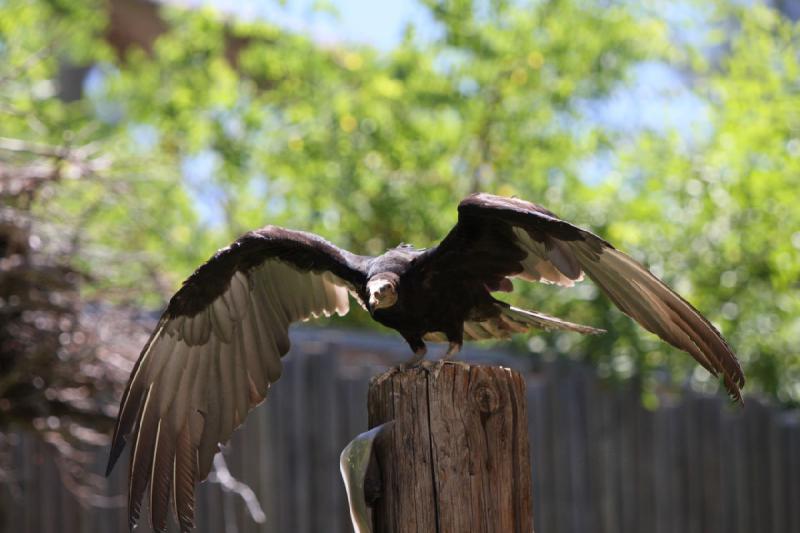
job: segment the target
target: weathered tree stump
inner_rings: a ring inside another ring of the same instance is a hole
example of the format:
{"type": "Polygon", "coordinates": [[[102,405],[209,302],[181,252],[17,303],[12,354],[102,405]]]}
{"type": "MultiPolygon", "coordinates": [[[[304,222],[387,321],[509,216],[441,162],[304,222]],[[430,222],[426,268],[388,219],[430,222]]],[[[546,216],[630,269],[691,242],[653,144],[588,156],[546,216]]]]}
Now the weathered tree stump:
{"type": "Polygon", "coordinates": [[[533,532],[532,495],[524,380],[520,374],[507,368],[446,363],[438,369],[435,365],[388,374],[374,379],[370,385],[368,404],[370,428],[394,419],[394,426],[376,441],[375,452],[380,478],[380,491],[373,505],[374,533],[436,532],[441,533],[481,532],[486,533],[533,532]]]}

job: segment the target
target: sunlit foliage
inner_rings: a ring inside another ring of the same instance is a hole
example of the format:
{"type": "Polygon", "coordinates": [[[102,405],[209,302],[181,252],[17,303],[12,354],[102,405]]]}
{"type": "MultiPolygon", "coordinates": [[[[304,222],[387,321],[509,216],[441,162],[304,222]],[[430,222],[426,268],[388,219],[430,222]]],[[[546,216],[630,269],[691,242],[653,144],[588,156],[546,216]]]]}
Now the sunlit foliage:
{"type": "MultiPolygon", "coordinates": [[[[480,189],[534,200],[598,232],[653,267],[721,327],[745,363],[751,385],[790,403],[800,401],[799,215],[800,123],[797,28],[766,8],[719,12],[728,44],[708,67],[703,52],[670,40],[666,25],[629,3],[564,0],[526,2],[431,0],[423,2],[442,31],[433,42],[421,43],[410,26],[402,43],[386,54],[362,45],[322,45],[262,21],[236,21],[209,10],[162,9],[169,28],[149,51],[133,48],[118,56],[104,43],[105,11],[98,1],[36,2],[8,0],[0,8],[0,136],[55,146],[89,146],[86,157],[105,164],[86,176],[63,161],[63,178],[38,200],[33,212],[73,242],[75,263],[91,276],[86,297],[134,300],[153,307],[215,249],[247,229],[271,223],[314,231],[358,253],[378,253],[405,240],[423,247],[437,242],[455,222],[457,199],[480,189]],[[710,133],[696,140],[668,131],[620,133],[583,113],[629,81],[632,66],[646,60],[665,62],[692,74],[693,90],[709,107],[710,133]],[[56,98],[58,68],[63,64],[94,65],[86,97],[68,104],[56,98]],[[613,155],[614,173],[602,179],[584,180],[580,165],[600,152],[613,155]]],[[[689,376],[701,385],[709,379],[692,362],[633,325],[588,284],[578,289],[520,288],[525,298],[543,310],[609,329],[609,335],[584,339],[564,334],[517,341],[524,350],[567,353],[594,360],[603,372],[621,376],[639,373],[655,384],[663,382],[662,367],[679,383],[689,376]]],[[[0,152],[17,166],[35,161],[39,154],[0,152]]]]}

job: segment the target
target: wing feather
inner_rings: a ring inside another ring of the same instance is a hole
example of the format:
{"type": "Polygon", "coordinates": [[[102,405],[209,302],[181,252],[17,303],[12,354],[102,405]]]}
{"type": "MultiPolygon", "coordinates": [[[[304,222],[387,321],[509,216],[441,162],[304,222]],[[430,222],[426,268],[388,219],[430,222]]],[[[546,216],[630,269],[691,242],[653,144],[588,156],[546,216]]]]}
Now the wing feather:
{"type": "Polygon", "coordinates": [[[197,477],[198,481],[205,479],[212,465],[213,457],[218,451],[222,412],[225,407],[222,402],[221,392],[222,386],[218,366],[218,342],[215,338],[211,344],[209,352],[205,355],[208,360],[207,369],[207,377],[205,383],[205,390],[203,394],[203,407],[201,411],[204,423],[202,433],[198,447],[198,461],[199,469],[197,477]]]}
{"type": "Polygon", "coordinates": [[[270,351],[265,351],[262,360],[270,383],[275,381],[281,376],[282,368],[280,360],[281,356],[290,350],[290,342],[288,336],[288,326],[290,322],[282,307],[277,305],[278,298],[273,289],[271,281],[265,278],[265,274],[256,274],[259,278],[259,288],[263,290],[264,298],[252,299],[253,309],[258,316],[256,321],[261,327],[256,329],[263,346],[268,347],[270,351]]]}
{"type": "MultiPolygon", "coordinates": [[[[133,369],[127,386],[123,395],[117,421],[117,426],[112,442],[112,447],[106,475],[110,474],[111,468],[121,454],[126,442],[126,437],[133,428],[134,424],[138,423],[148,389],[144,376],[146,372],[152,350],[168,344],[168,341],[155,342],[165,334],[164,320],[158,324],[154,333],[144,348],[142,354],[133,369]]],[[[161,364],[166,363],[167,357],[157,359],[161,364]]]]}
{"type": "Polygon", "coordinates": [[[166,415],[173,405],[173,400],[177,394],[182,377],[185,377],[185,368],[191,351],[193,347],[182,342],[178,342],[169,356],[169,359],[160,373],[151,376],[149,380],[151,384],[157,381],[165,385],[159,389],[158,406],[158,417],[160,418],[166,415]]]}
{"type": "MultiPolygon", "coordinates": [[[[198,369],[203,358],[202,355],[189,353],[185,359],[185,365],[177,383],[176,384],[174,396],[170,406],[160,412],[160,416],[164,417],[169,409],[171,419],[171,423],[173,428],[183,427],[191,409],[191,404],[197,379],[198,369]]],[[[195,349],[195,352],[200,351],[195,349]]]]}
{"type": "Polygon", "coordinates": [[[216,300],[212,303],[209,310],[211,314],[214,334],[219,337],[221,341],[228,342],[232,339],[235,322],[231,320],[231,316],[227,306],[221,297],[216,300]]]}
{"type": "Polygon", "coordinates": [[[208,308],[204,308],[190,320],[185,320],[182,332],[184,341],[191,345],[196,345],[205,344],[208,340],[211,331],[210,324],[210,317],[208,308]]]}
{"type": "Polygon", "coordinates": [[[190,418],[186,422],[183,428],[178,434],[173,474],[173,494],[174,510],[182,533],[188,533],[194,526],[194,494],[196,463],[196,456],[197,452],[191,441],[190,418]]]}
{"type": "Polygon", "coordinates": [[[229,290],[225,294],[230,294],[233,305],[231,316],[231,320],[238,321],[244,317],[247,310],[250,297],[250,283],[247,275],[239,271],[234,274],[231,281],[229,290]]]}
{"type": "MultiPolygon", "coordinates": [[[[493,290],[502,287],[502,280],[511,277],[569,286],[582,279],[585,272],[611,300],[614,304],[644,327],[672,345],[688,353],[713,374],[723,376],[726,387],[734,399],[741,400],[740,388],[744,385],[744,377],[736,357],[717,329],[691,305],[641,265],[596,235],[564,221],[540,206],[518,199],[480,193],[469,196],[460,203],[458,223],[438,246],[429,250],[415,268],[426,269],[429,274],[458,272],[468,279],[493,290]]],[[[528,324],[592,333],[596,330],[532,312],[529,317],[517,317],[528,324]]],[[[486,335],[496,335],[495,325],[475,322],[465,326],[465,333],[472,338],[482,338],[486,335]]]]}
{"type": "Polygon", "coordinates": [[[234,368],[235,362],[231,356],[230,349],[230,345],[221,345],[215,359],[218,374],[219,384],[219,408],[220,415],[219,430],[219,434],[230,434],[236,426],[234,421],[236,405],[235,398],[236,393],[234,375],[234,368]]]}
{"type": "Polygon", "coordinates": [[[311,290],[313,297],[312,299],[313,309],[311,318],[318,318],[328,316],[330,316],[330,312],[327,309],[325,283],[322,276],[312,276],[311,281],[312,281],[311,290]]]}
{"type": "Polygon", "coordinates": [[[235,342],[230,346],[231,364],[227,365],[233,370],[235,407],[234,428],[239,426],[243,422],[246,415],[250,409],[250,390],[249,379],[247,375],[247,362],[239,343],[235,342]]]}
{"type": "Polygon", "coordinates": [[[611,247],[605,247],[592,261],[591,244],[575,242],[572,246],[583,260],[582,264],[587,273],[621,310],[636,320],[644,327],[672,345],[689,353],[713,375],[723,375],[728,389],[734,399],[742,400],[738,389],[744,385],[744,376],[732,350],[713,325],[692,306],[629,256],[611,247]]]}
{"type": "Polygon", "coordinates": [[[165,531],[173,473],[176,443],[172,429],[168,418],[160,418],[158,422],[155,441],[154,455],[150,477],[150,503],[151,523],[155,531],[165,531]]]}
{"type": "Polygon", "coordinates": [[[134,475],[134,473],[143,472],[149,473],[152,462],[158,423],[158,419],[153,412],[154,408],[153,393],[152,389],[148,388],[137,426],[137,434],[131,454],[129,481],[129,498],[128,502],[129,514],[129,527],[132,529],[139,517],[142,497],[149,481],[149,476],[134,475]]]}
{"type": "Polygon", "coordinates": [[[280,276],[280,265],[279,263],[265,265],[263,271],[256,273],[263,292],[263,299],[259,299],[258,303],[264,305],[264,310],[273,315],[275,323],[279,324],[283,327],[292,322],[290,308],[294,306],[291,298],[286,301],[284,305],[277,306],[273,304],[280,301],[280,293],[276,283],[280,276]]]}
{"type": "Polygon", "coordinates": [[[325,309],[328,310],[330,315],[337,314],[341,315],[347,312],[341,313],[339,307],[339,302],[340,298],[337,289],[342,289],[345,293],[345,298],[349,300],[346,289],[340,287],[334,284],[327,273],[322,276],[323,285],[325,292],[325,309]]]}
{"type": "Polygon", "coordinates": [[[132,528],[140,516],[142,498],[149,487],[150,519],[156,532],[165,530],[170,501],[182,532],[191,530],[194,520],[194,485],[207,476],[220,443],[226,442],[251,409],[265,398],[270,385],[281,376],[281,358],[290,348],[288,329],[291,322],[337,313],[344,314],[349,308],[349,291],[365,284],[364,258],[354,256],[313,235],[270,227],[245,235],[201,266],[174,296],[134,368],[122,400],[109,459],[109,472],[123,449],[129,433],[134,435],[130,466],[129,499],[129,521],[132,528]]]}
{"type": "Polygon", "coordinates": [[[577,260],[571,250],[558,240],[545,236],[542,242],[536,241],[523,227],[513,227],[512,229],[517,245],[525,251],[527,255],[521,263],[523,270],[515,276],[532,281],[539,281],[567,287],[572,287],[574,283],[583,279],[583,273],[577,260]]]}
{"type": "Polygon", "coordinates": [[[258,315],[258,324],[264,324],[263,328],[257,328],[256,332],[260,340],[259,344],[265,347],[261,358],[267,378],[271,383],[278,380],[282,372],[281,356],[290,350],[290,342],[288,336],[288,322],[281,319],[269,319],[276,315],[272,302],[267,300],[262,300],[255,303],[254,309],[258,315]]]}
{"type": "MultiPolygon", "coordinates": [[[[498,312],[494,317],[464,322],[464,332],[466,340],[506,339],[517,333],[527,332],[531,327],[547,330],[557,329],[578,332],[584,334],[596,334],[604,332],[598,329],[570,322],[538,312],[520,309],[498,301],[494,306],[498,312]]],[[[446,336],[429,336],[424,339],[435,342],[446,341],[446,336]]]]}
{"type": "Polygon", "coordinates": [[[255,388],[259,391],[266,391],[270,382],[267,377],[262,359],[269,356],[264,350],[271,349],[262,343],[258,329],[258,324],[255,319],[256,317],[255,312],[252,307],[247,320],[242,321],[241,328],[238,328],[239,336],[239,342],[242,348],[249,377],[253,381],[255,388]]]}
{"type": "MultiPolygon", "coordinates": [[[[339,280],[329,272],[323,273],[323,278],[329,291],[333,290],[334,307],[331,313],[332,315],[334,310],[337,315],[342,316],[346,315],[349,311],[349,304],[350,300],[349,295],[354,292],[352,288],[343,286],[339,280]]],[[[363,302],[359,301],[363,305],[363,302]]]]}

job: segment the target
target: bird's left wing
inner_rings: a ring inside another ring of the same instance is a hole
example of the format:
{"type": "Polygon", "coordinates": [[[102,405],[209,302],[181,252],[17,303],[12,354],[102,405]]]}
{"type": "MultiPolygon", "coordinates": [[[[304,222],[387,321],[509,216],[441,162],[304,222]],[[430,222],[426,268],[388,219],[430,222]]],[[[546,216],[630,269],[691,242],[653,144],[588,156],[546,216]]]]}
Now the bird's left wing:
{"type": "Polygon", "coordinates": [[[458,223],[439,245],[421,256],[414,267],[426,274],[428,283],[437,284],[437,276],[456,277],[484,285],[491,290],[510,290],[509,276],[572,287],[586,273],[617,306],[641,325],[667,342],[691,355],[714,376],[722,375],[728,392],[735,399],[741,401],[740,389],[744,384],[744,376],[735,355],[715,327],[690,304],[640,264],[599,237],[561,219],[543,207],[518,199],[479,193],[468,197],[460,203],[458,223]]]}
{"type": "Polygon", "coordinates": [[[281,376],[281,357],[289,351],[288,327],[291,322],[335,314],[343,315],[349,311],[348,291],[354,294],[365,283],[364,258],[347,252],[312,234],[270,226],[247,234],[214,255],[185,281],[181,289],[174,295],[134,367],[121,402],[108,465],[109,473],[123,450],[128,436],[132,436],[129,490],[129,523],[132,528],[139,516],[142,498],[148,487],[152,526],[158,531],[164,530],[171,498],[182,532],[193,528],[195,484],[206,478],[219,444],[226,442],[250,410],[265,398],[268,388],[281,376]]]}

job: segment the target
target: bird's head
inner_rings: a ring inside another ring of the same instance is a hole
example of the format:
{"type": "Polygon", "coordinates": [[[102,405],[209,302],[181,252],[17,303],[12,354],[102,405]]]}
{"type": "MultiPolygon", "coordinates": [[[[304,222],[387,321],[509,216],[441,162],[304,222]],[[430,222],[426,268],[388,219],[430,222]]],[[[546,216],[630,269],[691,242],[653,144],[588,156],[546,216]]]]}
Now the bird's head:
{"type": "Polygon", "coordinates": [[[369,295],[369,308],[372,313],[378,309],[387,308],[393,306],[397,301],[398,297],[395,277],[383,276],[376,276],[369,280],[367,284],[367,288],[369,295]]]}

